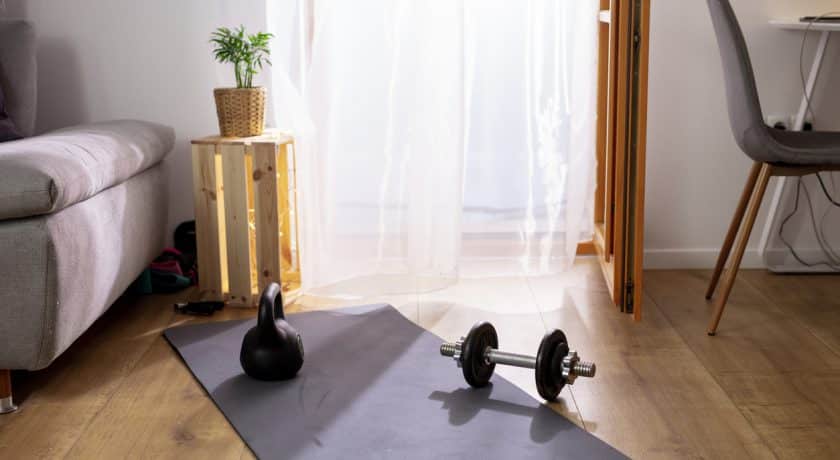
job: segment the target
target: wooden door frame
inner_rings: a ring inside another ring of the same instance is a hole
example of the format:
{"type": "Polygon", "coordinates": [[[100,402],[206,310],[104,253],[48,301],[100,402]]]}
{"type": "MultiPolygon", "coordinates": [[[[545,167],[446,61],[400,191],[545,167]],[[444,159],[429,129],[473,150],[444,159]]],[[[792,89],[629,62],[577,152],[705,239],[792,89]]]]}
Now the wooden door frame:
{"type": "Polygon", "coordinates": [[[639,307],[634,309],[634,320],[639,321],[641,316],[643,292],[641,288],[644,266],[644,220],[645,202],[647,126],[648,92],[648,80],[650,24],[650,0],[639,0],[640,4],[636,12],[639,38],[637,70],[637,85],[638,91],[636,105],[636,113],[634,130],[636,134],[635,145],[636,156],[633,174],[634,186],[633,212],[632,217],[633,239],[632,243],[636,254],[632,261],[631,267],[633,279],[638,280],[639,288],[633,291],[633,303],[639,307]]]}
{"type": "Polygon", "coordinates": [[[598,119],[596,147],[598,165],[595,198],[594,234],[592,243],[599,259],[611,297],[620,310],[633,314],[635,320],[641,319],[642,301],[644,199],[649,25],[650,0],[600,0],[601,14],[608,13],[608,20],[601,20],[599,27],[598,89],[597,103],[598,119]]]}

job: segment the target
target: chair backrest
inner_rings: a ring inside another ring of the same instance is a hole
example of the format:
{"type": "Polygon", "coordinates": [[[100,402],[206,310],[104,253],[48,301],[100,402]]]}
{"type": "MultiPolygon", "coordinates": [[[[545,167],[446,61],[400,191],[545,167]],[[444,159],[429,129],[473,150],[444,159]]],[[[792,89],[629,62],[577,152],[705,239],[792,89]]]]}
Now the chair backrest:
{"type": "Polygon", "coordinates": [[[748,156],[758,159],[767,154],[760,149],[764,144],[768,135],[761,108],[748,49],[741,29],[729,0],[707,0],[723,65],[730,125],[737,143],[748,156]]]}
{"type": "Polygon", "coordinates": [[[30,24],[22,20],[16,20],[0,19],[0,86],[3,90],[7,112],[18,130],[25,136],[31,136],[35,129],[35,122],[37,103],[36,45],[34,30],[30,24]]]}

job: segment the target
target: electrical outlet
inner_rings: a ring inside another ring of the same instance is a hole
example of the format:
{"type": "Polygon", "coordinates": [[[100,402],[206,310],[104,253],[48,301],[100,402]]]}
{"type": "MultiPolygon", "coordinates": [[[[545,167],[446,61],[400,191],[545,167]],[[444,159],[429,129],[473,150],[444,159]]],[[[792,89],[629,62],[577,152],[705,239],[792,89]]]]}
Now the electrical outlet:
{"type": "Polygon", "coordinates": [[[794,119],[795,117],[791,115],[768,115],[765,121],[768,126],[778,129],[787,130],[791,130],[795,120],[794,119]]]}

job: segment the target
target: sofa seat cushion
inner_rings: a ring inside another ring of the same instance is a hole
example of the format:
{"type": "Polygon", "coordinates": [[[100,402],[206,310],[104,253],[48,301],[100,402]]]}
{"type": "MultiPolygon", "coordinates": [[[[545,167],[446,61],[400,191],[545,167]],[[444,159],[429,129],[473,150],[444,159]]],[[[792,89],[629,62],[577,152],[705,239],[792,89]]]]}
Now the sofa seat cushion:
{"type": "Polygon", "coordinates": [[[131,120],[119,120],[62,129],[39,136],[0,144],[0,219],[16,218],[52,213],[94,196],[101,191],[119,184],[159,163],[171,149],[174,143],[174,131],[169,127],[147,122],[131,120]]]}

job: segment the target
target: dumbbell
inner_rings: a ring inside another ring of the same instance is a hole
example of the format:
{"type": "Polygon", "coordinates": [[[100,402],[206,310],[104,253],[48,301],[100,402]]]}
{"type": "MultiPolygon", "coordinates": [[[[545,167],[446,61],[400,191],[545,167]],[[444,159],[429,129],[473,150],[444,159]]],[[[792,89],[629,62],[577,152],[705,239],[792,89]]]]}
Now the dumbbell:
{"type": "Polygon", "coordinates": [[[594,363],[581,361],[576,351],[570,349],[565,335],[561,330],[557,329],[546,334],[541,341],[536,357],[498,351],[498,337],[495,329],[489,322],[479,322],[473,326],[467,335],[456,342],[442,344],[440,348],[441,355],[454,358],[458,367],[462,368],[463,374],[468,384],[476,388],[486,387],[497,364],[534,369],[537,388],[540,395],[547,401],[555,401],[565,384],[573,384],[577,377],[595,377],[596,367],[594,363]]]}

